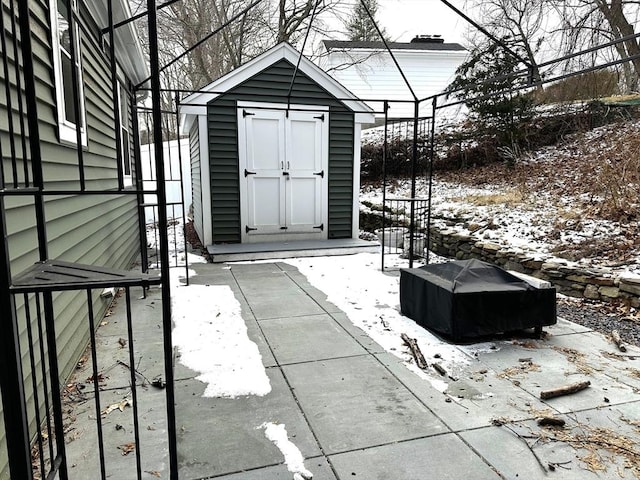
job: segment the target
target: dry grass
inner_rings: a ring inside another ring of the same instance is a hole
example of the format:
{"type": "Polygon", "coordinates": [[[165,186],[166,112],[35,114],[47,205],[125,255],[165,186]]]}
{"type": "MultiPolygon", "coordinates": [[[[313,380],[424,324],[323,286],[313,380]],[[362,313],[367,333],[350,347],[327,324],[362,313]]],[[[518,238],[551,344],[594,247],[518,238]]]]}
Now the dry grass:
{"type": "Polygon", "coordinates": [[[501,372],[497,374],[497,377],[509,379],[518,377],[522,377],[527,373],[540,371],[540,365],[534,363],[530,361],[525,362],[520,362],[520,365],[514,367],[510,367],[505,369],[501,372]]]}
{"type": "Polygon", "coordinates": [[[575,365],[577,372],[582,374],[589,375],[593,373],[595,369],[587,363],[586,355],[574,349],[554,346],[552,348],[560,353],[564,354],[568,361],[574,365],[575,365]]]}
{"type": "Polygon", "coordinates": [[[585,450],[585,454],[578,457],[589,471],[607,471],[609,465],[620,459],[624,460],[624,467],[629,470],[635,477],[640,479],[640,453],[636,441],[611,429],[599,427],[593,427],[586,425],[580,425],[569,431],[559,431],[548,437],[549,440],[560,441],[569,444],[577,450],[585,450]]]}
{"type": "Polygon", "coordinates": [[[620,215],[637,215],[640,199],[640,123],[615,123],[596,131],[572,135],[550,152],[532,155],[533,161],[517,162],[512,168],[501,164],[493,164],[465,170],[462,176],[459,171],[437,173],[440,178],[474,186],[496,185],[522,192],[544,192],[580,197],[580,205],[576,203],[577,211],[587,206],[597,207],[591,214],[608,218],[620,215]]]}
{"type": "Polygon", "coordinates": [[[525,200],[523,193],[515,189],[511,189],[503,193],[488,194],[480,195],[469,195],[460,200],[464,201],[464,202],[479,206],[486,205],[496,205],[500,204],[511,205],[519,205],[525,200]]]}
{"type": "MultiPolygon", "coordinates": [[[[545,469],[555,470],[561,464],[544,463],[534,450],[536,443],[541,442],[547,443],[554,442],[564,443],[575,449],[577,458],[581,463],[584,469],[593,472],[605,472],[614,467],[622,478],[626,472],[632,474],[635,478],[640,479],[640,450],[635,440],[615,430],[580,423],[572,427],[544,427],[537,430],[530,428],[528,435],[523,435],[510,428],[509,429],[527,444],[532,453],[545,469]],[[537,439],[531,446],[527,439],[537,439]]],[[[492,420],[493,425],[509,427],[512,420],[503,417],[492,420]]],[[[633,426],[635,424],[629,420],[620,418],[633,426]]],[[[563,463],[572,463],[568,461],[563,463]]]]}

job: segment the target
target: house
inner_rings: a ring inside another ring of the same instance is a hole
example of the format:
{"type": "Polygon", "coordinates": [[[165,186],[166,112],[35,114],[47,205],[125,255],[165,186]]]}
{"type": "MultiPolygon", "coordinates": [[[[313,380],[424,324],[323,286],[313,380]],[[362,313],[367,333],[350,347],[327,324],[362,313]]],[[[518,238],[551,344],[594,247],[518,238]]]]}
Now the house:
{"type": "MultiPolygon", "coordinates": [[[[132,87],[148,77],[145,58],[132,23],[118,28],[114,43],[116,70],[112,71],[110,37],[102,31],[108,26],[108,4],[112,4],[115,22],[131,16],[128,0],[28,0],[3,2],[0,78],[0,132],[1,142],[0,227],[6,240],[2,246],[0,278],[0,312],[5,330],[14,314],[6,287],[18,275],[40,260],[45,247],[50,259],[115,268],[129,268],[140,249],[136,194],[118,193],[134,187],[134,107],[136,100],[132,87]],[[40,212],[46,225],[46,235],[36,229],[40,212]],[[27,52],[25,32],[29,32],[30,58],[24,58],[22,53],[27,52]],[[24,158],[41,158],[41,178],[36,163],[24,158]],[[44,197],[42,211],[38,210],[36,198],[44,197]],[[79,193],[110,191],[107,195],[79,193]],[[35,95],[29,95],[28,86],[35,88],[35,95]],[[38,135],[40,142],[29,143],[38,135]]],[[[54,304],[60,382],[65,381],[88,344],[87,291],[55,293],[54,304]]],[[[16,295],[15,308],[24,365],[30,365],[25,317],[26,296],[16,295]]],[[[42,408],[42,394],[36,406],[31,381],[24,383],[30,433],[38,431],[34,412],[42,408]]],[[[0,415],[0,480],[8,478],[4,415],[0,415]]],[[[105,310],[108,302],[97,293],[91,297],[97,315],[105,310]]],[[[43,361],[36,351],[35,362],[43,361]]],[[[37,306],[30,305],[32,316],[37,306]]]]}
{"type": "MultiPolygon", "coordinates": [[[[356,95],[374,107],[378,117],[384,116],[382,103],[371,100],[388,100],[405,101],[401,103],[390,102],[389,118],[414,118],[413,96],[383,42],[367,41],[333,41],[325,40],[323,44],[325,52],[320,58],[319,64],[321,68],[356,95]]],[[[390,49],[419,100],[443,92],[454,78],[456,69],[464,62],[468,54],[464,47],[456,43],[445,43],[440,36],[417,36],[409,42],[388,42],[390,49]]],[[[431,102],[422,102],[420,110],[420,116],[431,115],[431,102]]]]}
{"type": "Polygon", "coordinates": [[[286,43],[281,43],[183,100],[180,107],[183,131],[190,136],[194,226],[204,245],[312,240],[357,239],[360,145],[361,125],[374,121],[372,110],[347,89],[286,43]]]}

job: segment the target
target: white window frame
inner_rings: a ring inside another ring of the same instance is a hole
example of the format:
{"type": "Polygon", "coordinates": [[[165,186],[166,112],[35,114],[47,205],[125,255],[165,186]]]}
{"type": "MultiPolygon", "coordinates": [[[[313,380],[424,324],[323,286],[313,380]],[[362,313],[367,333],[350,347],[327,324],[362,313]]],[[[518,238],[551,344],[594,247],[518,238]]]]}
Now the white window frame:
{"type": "Polygon", "coordinates": [[[127,102],[124,109],[121,101],[123,93],[126,94],[126,90],[123,86],[122,81],[118,79],[117,84],[117,97],[119,114],[118,127],[120,130],[120,138],[119,153],[120,163],[118,167],[121,169],[123,179],[123,183],[125,187],[133,185],[133,160],[131,156],[131,147],[132,133],[129,124],[129,108],[131,99],[127,96],[127,102]],[[125,162],[128,157],[129,169],[129,174],[126,174],[125,162]],[[127,132],[128,144],[128,149],[125,148],[125,137],[124,132],[127,132]]]}
{"type": "MultiPolygon", "coordinates": [[[[58,0],[49,0],[53,58],[53,63],[56,97],[58,130],[60,141],[73,144],[77,144],[77,124],[67,119],[65,109],[65,91],[63,79],[62,50],[59,39],[58,10],[58,0]]],[[[78,88],[80,107],[80,118],[81,140],[83,146],[87,146],[86,117],[82,63],[82,56],[80,36],[80,29],[75,21],[73,12],[77,11],[77,0],[70,0],[71,8],[72,12],[69,12],[69,21],[73,25],[74,31],[75,55],[76,63],[74,71],[79,72],[78,79],[78,88]]],[[[73,86],[68,85],[70,95],[73,86]]]]}

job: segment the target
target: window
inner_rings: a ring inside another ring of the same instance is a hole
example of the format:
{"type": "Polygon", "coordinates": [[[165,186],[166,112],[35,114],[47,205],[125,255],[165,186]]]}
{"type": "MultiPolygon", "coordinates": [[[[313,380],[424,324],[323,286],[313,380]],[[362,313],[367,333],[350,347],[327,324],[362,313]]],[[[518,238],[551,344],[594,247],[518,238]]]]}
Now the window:
{"type": "Polygon", "coordinates": [[[123,175],[124,185],[128,186],[132,185],[131,150],[130,140],[131,136],[130,127],[130,121],[129,98],[127,88],[120,82],[118,82],[119,111],[120,141],[121,139],[120,148],[121,167],[123,175]]]}
{"type": "Polygon", "coordinates": [[[69,3],[72,9],[76,10],[76,0],[51,0],[50,6],[51,14],[52,38],[55,81],[59,131],[60,140],[73,143],[77,143],[77,126],[81,129],[82,144],[86,146],[86,138],[85,115],[81,60],[80,40],[79,29],[67,7],[69,3]],[[78,99],[75,98],[73,90],[73,80],[74,74],[78,81],[78,99]],[[71,45],[71,26],[73,27],[74,46],[71,45]],[[77,118],[76,103],[80,106],[80,118],[77,118]],[[75,65],[72,61],[72,48],[75,55],[75,65]]]}

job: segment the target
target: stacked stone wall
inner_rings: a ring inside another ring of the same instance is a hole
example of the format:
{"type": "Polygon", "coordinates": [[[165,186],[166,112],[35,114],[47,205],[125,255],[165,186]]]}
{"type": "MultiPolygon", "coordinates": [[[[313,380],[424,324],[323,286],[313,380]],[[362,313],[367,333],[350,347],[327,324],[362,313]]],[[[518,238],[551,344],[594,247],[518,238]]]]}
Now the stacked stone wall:
{"type": "Polygon", "coordinates": [[[583,266],[549,256],[534,254],[512,249],[476,238],[472,235],[465,235],[451,229],[440,229],[432,227],[430,237],[432,251],[439,255],[460,260],[475,258],[497,265],[505,269],[524,273],[552,283],[559,292],[569,296],[610,302],[615,301],[623,301],[636,308],[640,308],[640,278],[617,273],[610,269],[602,267],[583,266]]]}

